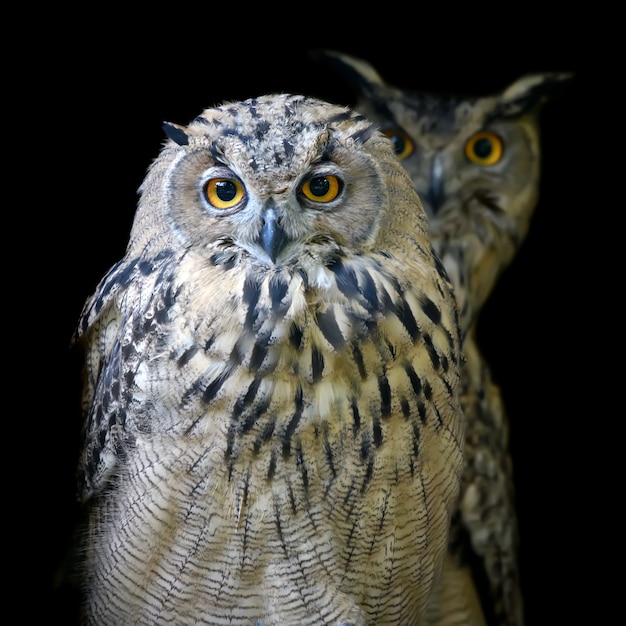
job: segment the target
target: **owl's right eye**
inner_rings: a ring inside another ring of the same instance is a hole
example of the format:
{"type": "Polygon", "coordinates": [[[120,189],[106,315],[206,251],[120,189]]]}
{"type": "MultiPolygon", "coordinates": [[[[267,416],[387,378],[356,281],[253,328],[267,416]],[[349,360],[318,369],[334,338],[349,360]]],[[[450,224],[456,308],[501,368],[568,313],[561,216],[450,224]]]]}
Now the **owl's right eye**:
{"type": "Polygon", "coordinates": [[[476,133],[469,138],[465,147],[465,155],[471,162],[480,165],[489,166],[494,165],[501,160],[503,153],[503,142],[501,138],[494,133],[486,131],[482,131],[476,133]]]}
{"type": "Polygon", "coordinates": [[[229,178],[213,178],[206,182],[204,186],[204,193],[207,200],[212,207],[219,209],[229,209],[234,207],[241,202],[245,195],[245,191],[241,183],[235,179],[229,178]]]}
{"type": "Polygon", "coordinates": [[[414,152],[415,147],[414,143],[407,133],[398,129],[388,130],[382,132],[392,141],[396,155],[399,160],[403,160],[409,156],[414,152]]]}

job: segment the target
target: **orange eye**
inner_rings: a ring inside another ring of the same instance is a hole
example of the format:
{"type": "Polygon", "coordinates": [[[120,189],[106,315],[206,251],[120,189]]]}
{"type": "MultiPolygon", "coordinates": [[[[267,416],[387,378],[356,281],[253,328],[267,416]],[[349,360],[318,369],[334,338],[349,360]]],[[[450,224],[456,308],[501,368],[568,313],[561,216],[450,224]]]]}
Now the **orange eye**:
{"type": "Polygon", "coordinates": [[[479,165],[490,166],[495,164],[502,158],[503,152],[503,142],[499,136],[491,132],[483,131],[477,133],[470,137],[465,146],[465,155],[471,162],[479,165]]]}
{"type": "Polygon", "coordinates": [[[401,130],[391,130],[383,131],[386,136],[391,140],[394,146],[395,152],[399,160],[403,160],[412,154],[415,148],[414,143],[407,133],[401,130]]]}
{"type": "Polygon", "coordinates": [[[244,188],[239,181],[229,178],[215,178],[208,181],[204,188],[205,197],[212,206],[218,209],[226,209],[233,208],[241,201],[245,194],[244,188]]]}
{"type": "Polygon", "coordinates": [[[306,198],[314,202],[325,203],[330,202],[338,197],[343,187],[343,182],[337,176],[331,175],[326,175],[322,176],[316,176],[309,179],[302,184],[301,191],[306,198]]]}

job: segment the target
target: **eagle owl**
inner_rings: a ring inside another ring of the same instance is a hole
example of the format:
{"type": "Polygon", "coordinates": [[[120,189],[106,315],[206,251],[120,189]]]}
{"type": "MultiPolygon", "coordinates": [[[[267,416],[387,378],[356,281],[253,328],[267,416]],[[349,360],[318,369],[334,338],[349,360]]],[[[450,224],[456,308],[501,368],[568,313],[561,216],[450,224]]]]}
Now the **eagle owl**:
{"type": "Polygon", "coordinates": [[[442,586],[446,596],[433,602],[432,621],[437,624],[460,618],[464,624],[523,625],[523,605],[518,563],[518,533],[507,418],[502,395],[477,344],[477,321],[481,310],[502,272],[508,267],[525,238],[538,200],[540,169],[539,115],[543,104],[557,88],[573,76],[568,73],[537,73],[523,76],[498,93],[478,98],[410,91],[388,84],[368,61],[330,50],[313,53],[320,60],[331,65],[353,85],[356,95],[355,109],[376,123],[394,143],[397,155],[412,179],[428,217],[433,244],[455,286],[465,338],[463,348],[467,362],[462,381],[462,405],[467,416],[466,439],[466,464],[458,513],[451,536],[447,583],[442,586]],[[479,571],[470,572],[466,563],[475,561],[478,556],[479,571]],[[476,586],[482,598],[482,609],[476,606],[476,586]],[[467,541],[472,554],[460,550],[467,541]]]}
{"type": "Polygon", "coordinates": [[[164,123],[167,139],[141,185],[139,202],[125,256],[109,270],[85,304],[74,340],[84,354],[84,444],[79,465],[80,494],[87,507],[81,575],[87,624],[334,625],[418,625],[440,576],[463,467],[464,422],[459,395],[462,338],[457,306],[445,269],[431,247],[427,219],[411,181],[395,154],[392,142],[368,120],[350,109],[304,95],[266,95],[206,109],[187,126],[164,123]]]}

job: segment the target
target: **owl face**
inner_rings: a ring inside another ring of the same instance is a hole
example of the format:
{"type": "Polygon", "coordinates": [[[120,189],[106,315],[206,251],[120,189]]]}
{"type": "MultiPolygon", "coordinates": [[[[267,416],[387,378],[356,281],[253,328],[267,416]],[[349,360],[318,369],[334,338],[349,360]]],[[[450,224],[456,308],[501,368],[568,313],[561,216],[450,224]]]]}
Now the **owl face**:
{"type": "MultiPolygon", "coordinates": [[[[480,214],[483,219],[508,220],[510,231],[524,229],[530,213],[537,200],[540,167],[538,137],[531,122],[515,118],[493,116],[499,105],[498,97],[463,99],[452,96],[404,94],[394,89],[379,89],[377,97],[386,102],[385,116],[378,118],[384,133],[393,141],[398,157],[411,176],[427,212],[434,232],[443,236],[458,236],[470,229],[469,220],[476,220],[480,214]]],[[[360,103],[367,115],[373,115],[372,103],[360,103]]]]}
{"type": "MultiPolygon", "coordinates": [[[[158,163],[168,162],[167,172],[158,185],[166,199],[158,218],[174,224],[178,245],[189,246],[199,253],[226,260],[238,257],[269,267],[294,263],[304,256],[314,254],[316,250],[361,246],[376,240],[381,217],[390,201],[383,180],[382,163],[394,161],[392,144],[373,125],[351,112],[323,103],[292,97],[254,98],[238,105],[226,105],[206,111],[185,128],[169,123],[163,127],[171,139],[158,163]],[[258,124],[259,116],[274,120],[272,124],[258,124]]],[[[157,164],[143,188],[151,188],[164,166],[157,164]]],[[[141,223],[135,230],[144,230],[141,223]]]]}

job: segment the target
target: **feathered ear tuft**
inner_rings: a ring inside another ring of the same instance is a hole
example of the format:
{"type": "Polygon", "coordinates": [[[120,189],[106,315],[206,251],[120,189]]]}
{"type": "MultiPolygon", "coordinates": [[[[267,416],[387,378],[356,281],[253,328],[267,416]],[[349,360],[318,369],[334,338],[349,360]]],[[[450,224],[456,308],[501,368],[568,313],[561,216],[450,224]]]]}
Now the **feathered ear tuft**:
{"type": "Polygon", "coordinates": [[[500,115],[504,117],[517,117],[539,106],[552,97],[566,84],[574,78],[574,74],[570,72],[545,72],[525,75],[507,87],[502,94],[500,115]]]}
{"type": "Polygon", "coordinates": [[[168,138],[172,140],[179,145],[182,146],[188,145],[189,141],[189,138],[185,129],[181,126],[168,122],[164,122],[162,126],[163,129],[168,138]]]}

